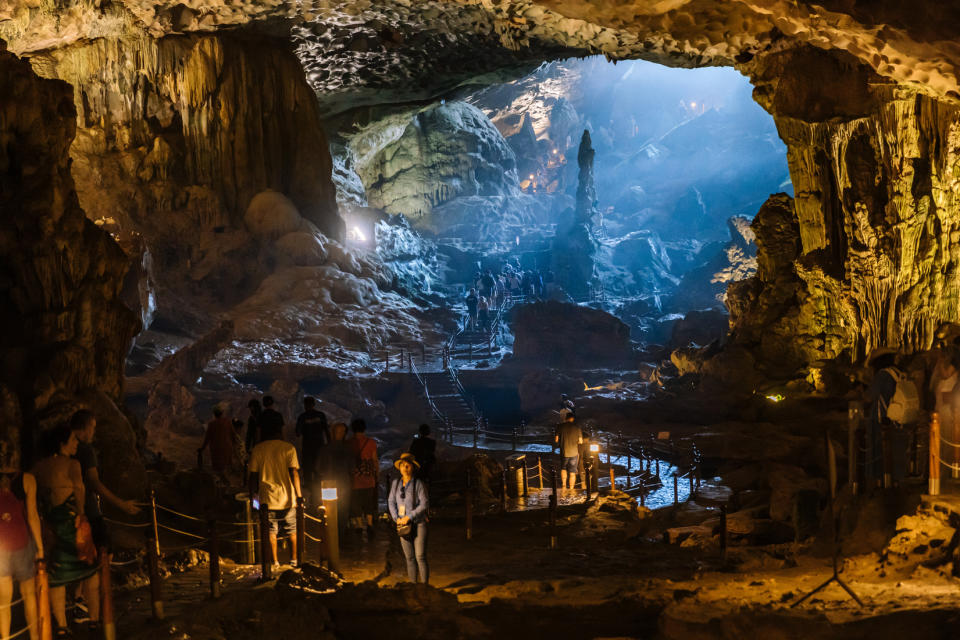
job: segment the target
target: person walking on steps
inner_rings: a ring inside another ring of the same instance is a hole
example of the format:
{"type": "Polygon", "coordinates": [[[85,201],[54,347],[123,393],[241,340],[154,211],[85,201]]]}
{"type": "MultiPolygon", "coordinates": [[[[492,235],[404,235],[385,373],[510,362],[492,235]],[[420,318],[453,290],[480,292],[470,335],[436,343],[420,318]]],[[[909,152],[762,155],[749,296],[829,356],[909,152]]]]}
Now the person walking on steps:
{"type": "Polygon", "coordinates": [[[414,476],[415,472],[420,466],[413,454],[405,453],[393,464],[401,473],[400,478],[393,481],[388,498],[388,508],[391,519],[396,523],[397,531],[407,566],[409,581],[427,584],[429,581],[429,569],[426,555],[427,535],[427,516],[429,508],[428,494],[424,483],[414,476]]]}

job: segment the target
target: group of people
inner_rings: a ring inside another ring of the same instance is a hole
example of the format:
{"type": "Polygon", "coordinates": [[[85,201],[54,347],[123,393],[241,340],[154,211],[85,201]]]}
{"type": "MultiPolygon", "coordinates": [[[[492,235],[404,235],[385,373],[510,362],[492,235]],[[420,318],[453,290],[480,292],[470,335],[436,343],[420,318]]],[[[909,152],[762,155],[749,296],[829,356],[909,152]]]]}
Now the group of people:
{"type": "Polygon", "coordinates": [[[100,625],[99,579],[98,566],[104,554],[108,554],[109,540],[101,508],[101,499],[131,515],[141,510],[134,501],[121,498],[103,484],[99,475],[97,454],[93,446],[97,425],[95,416],[87,410],[79,410],[73,414],[69,422],[46,432],[42,444],[42,457],[25,473],[19,453],[5,442],[0,442],[0,637],[9,638],[11,621],[11,605],[14,583],[18,583],[31,640],[38,639],[35,579],[39,562],[43,562],[48,570],[50,589],[50,605],[56,626],[56,637],[70,637],[67,619],[67,598],[72,596],[75,622],[86,620],[90,630],[95,631],[100,625]]]}
{"type": "MultiPolygon", "coordinates": [[[[368,539],[375,534],[375,520],[378,514],[378,488],[381,476],[377,441],[367,436],[365,420],[355,418],[350,425],[351,437],[347,437],[347,424],[340,422],[329,425],[326,415],[318,409],[316,399],[308,396],[304,400],[304,411],[297,417],[294,435],[300,442],[300,451],[284,437],[284,417],[275,409],[273,397],[265,396],[262,401],[251,400],[248,406],[250,415],[242,438],[235,421],[228,420],[217,406],[197,455],[202,465],[202,452],[210,448],[213,469],[223,475],[238,461],[242,461],[250,494],[268,513],[270,546],[274,565],[278,565],[277,542],[279,537],[288,537],[292,558],[296,558],[296,505],[305,491],[317,500],[323,487],[337,488],[338,522],[344,530],[351,530],[368,539]]],[[[409,449],[394,464],[401,475],[390,484],[387,502],[389,515],[396,524],[411,581],[427,582],[428,577],[426,554],[426,517],[429,507],[428,489],[432,467],[435,461],[436,441],[430,437],[430,427],[423,423],[409,449]]]]}
{"type": "Polygon", "coordinates": [[[537,270],[522,270],[518,261],[505,263],[500,274],[495,274],[490,270],[476,272],[471,282],[472,285],[465,299],[468,313],[467,323],[468,329],[488,331],[497,309],[509,297],[532,296],[542,298],[548,293],[556,280],[551,269],[544,272],[537,270]]]}

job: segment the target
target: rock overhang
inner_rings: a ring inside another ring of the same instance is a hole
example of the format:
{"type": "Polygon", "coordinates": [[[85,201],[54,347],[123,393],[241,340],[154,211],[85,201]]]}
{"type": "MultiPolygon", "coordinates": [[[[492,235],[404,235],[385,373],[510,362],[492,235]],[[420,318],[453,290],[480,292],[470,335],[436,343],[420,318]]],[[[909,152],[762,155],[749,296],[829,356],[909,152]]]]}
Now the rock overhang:
{"type": "MultiPolygon", "coordinates": [[[[26,54],[93,39],[215,31],[243,27],[288,34],[299,50],[314,89],[321,93],[358,92],[385,93],[390,100],[426,99],[504,68],[570,55],[603,54],[613,60],[640,58],[672,66],[744,65],[758,57],[804,45],[823,50],[842,51],[879,77],[941,99],[960,100],[960,44],[955,37],[960,20],[960,8],[930,0],[909,3],[836,0],[814,3],[791,0],[665,0],[658,2],[635,2],[572,0],[433,0],[425,3],[406,0],[306,0],[294,3],[272,0],[185,2],[170,0],[121,0],[107,4],[89,0],[7,0],[0,4],[0,35],[15,53],[26,54]]],[[[375,95],[358,95],[359,101],[375,102],[375,95]]]]}

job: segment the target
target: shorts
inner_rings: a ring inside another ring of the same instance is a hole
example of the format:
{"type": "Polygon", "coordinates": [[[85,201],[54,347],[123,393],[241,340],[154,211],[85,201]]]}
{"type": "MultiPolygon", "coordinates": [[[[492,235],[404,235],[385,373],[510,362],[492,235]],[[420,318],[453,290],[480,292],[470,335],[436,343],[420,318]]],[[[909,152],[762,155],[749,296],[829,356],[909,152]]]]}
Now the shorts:
{"type": "Polygon", "coordinates": [[[35,561],[36,557],[35,546],[31,539],[24,548],[12,552],[0,551],[0,577],[12,577],[14,581],[21,582],[26,581],[34,578],[36,574],[36,565],[35,561]]]}
{"type": "Polygon", "coordinates": [[[564,457],[561,469],[573,474],[578,473],[579,461],[579,455],[569,457],[564,457]]]}
{"type": "Polygon", "coordinates": [[[271,535],[286,537],[296,535],[296,509],[292,507],[291,508],[278,510],[268,510],[269,531],[271,535]]]}
{"type": "Polygon", "coordinates": [[[377,487],[370,487],[372,488],[353,489],[351,499],[351,515],[356,516],[360,516],[368,514],[376,515],[378,510],[377,497],[377,487]]]}

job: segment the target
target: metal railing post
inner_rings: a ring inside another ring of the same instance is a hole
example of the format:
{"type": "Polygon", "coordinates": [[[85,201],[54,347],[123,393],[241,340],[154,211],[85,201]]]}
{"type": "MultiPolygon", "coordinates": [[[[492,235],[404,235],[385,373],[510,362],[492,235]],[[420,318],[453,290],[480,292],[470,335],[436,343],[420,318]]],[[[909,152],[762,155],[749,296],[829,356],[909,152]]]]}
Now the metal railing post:
{"type": "Polygon", "coordinates": [[[210,594],[212,599],[216,599],[220,598],[221,592],[221,572],[218,533],[216,526],[216,520],[212,518],[208,522],[209,548],[208,546],[209,559],[210,594]]]}
{"type": "Polygon", "coordinates": [[[469,469],[467,472],[467,485],[465,493],[465,510],[466,532],[466,540],[472,540],[473,521],[473,495],[472,478],[469,469]]]}

